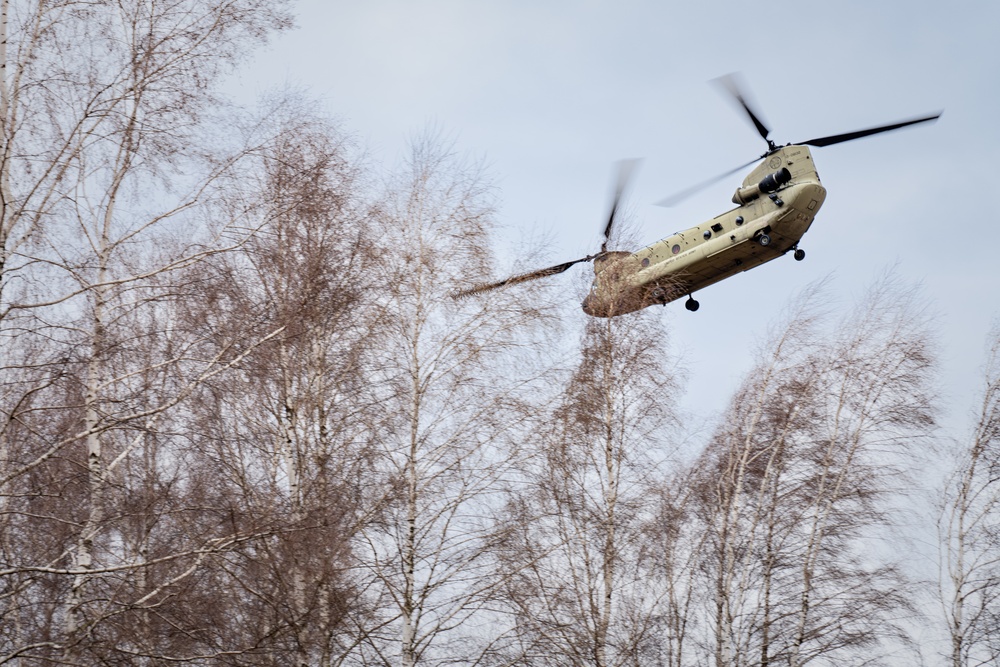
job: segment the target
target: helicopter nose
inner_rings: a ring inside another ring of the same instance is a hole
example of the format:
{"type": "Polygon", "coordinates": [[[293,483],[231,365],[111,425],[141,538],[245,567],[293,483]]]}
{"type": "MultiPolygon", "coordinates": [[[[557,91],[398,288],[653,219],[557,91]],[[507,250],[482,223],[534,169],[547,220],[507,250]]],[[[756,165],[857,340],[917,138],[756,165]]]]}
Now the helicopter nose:
{"type": "Polygon", "coordinates": [[[595,317],[611,317],[611,310],[608,303],[593,294],[589,294],[583,301],[581,305],[584,312],[588,315],[595,317]]]}

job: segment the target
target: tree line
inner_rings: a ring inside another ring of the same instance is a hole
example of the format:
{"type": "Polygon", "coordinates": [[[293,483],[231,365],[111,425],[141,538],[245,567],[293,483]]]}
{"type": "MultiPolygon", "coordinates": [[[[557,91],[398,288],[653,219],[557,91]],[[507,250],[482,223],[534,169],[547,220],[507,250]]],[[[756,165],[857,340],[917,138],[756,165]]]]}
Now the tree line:
{"type": "Polygon", "coordinates": [[[679,406],[684,376],[661,311],[589,320],[541,283],[456,301],[448,294],[498,273],[497,194],[485,172],[432,132],[414,139],[404,162],[388,171],[371,167],[354,140],[301,93],[274,93],[253,112],[234,108],[218,93],[221,79],[270,36],[291,27],[291,5],[278,0],[0,1],[0,664],[133,665],[666,665],[997,664],[1000,659],[1000,456],[1000,331],[994,332],[971,434],[950,444],[937,435],[936,342],[915,291],[888,275],[849,310],[826,307],[821,285],[806,290],[754,351],[755,362],[706,436],[685,435],[679,406]],[[910,461],[920,452],[940,452],[948,461],[930,530],[940,547],[938,581],[915,578],[898,552],[899,506],[913,496],[910,461]],[[928,647],[925,626],[943,639],[928,647]]]}

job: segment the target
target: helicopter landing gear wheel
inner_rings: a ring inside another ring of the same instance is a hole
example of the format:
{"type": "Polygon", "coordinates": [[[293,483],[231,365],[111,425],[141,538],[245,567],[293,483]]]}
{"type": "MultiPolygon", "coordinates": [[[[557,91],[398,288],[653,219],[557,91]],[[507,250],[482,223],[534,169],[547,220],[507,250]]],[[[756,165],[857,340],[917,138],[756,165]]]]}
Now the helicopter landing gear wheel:
{"type": "Polygon", "coordinates": [[[793,254],[793,256],[796,261],[802,261],[805,257],[805,253],[803,249],[796,248],[793,254]]]}
{"type": "Polygon", "coordinates": [[[758,241],[761,246],[768,246],[771,242],[771,238],[766,234],[762,234],[758,237],[758,241]]]}
{"type": "Polygon", "coordinates": [[[685,304],[686,309],[692,312],[698,311],[700,304],[696,299],[695,301],[690,295],[685,304]]]}

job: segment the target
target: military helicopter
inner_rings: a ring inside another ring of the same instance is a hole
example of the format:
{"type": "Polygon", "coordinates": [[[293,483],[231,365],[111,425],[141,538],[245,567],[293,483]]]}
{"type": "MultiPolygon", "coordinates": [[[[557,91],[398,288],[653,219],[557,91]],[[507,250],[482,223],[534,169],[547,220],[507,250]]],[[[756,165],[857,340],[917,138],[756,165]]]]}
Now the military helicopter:
{"type": "Polygon", "coordinates": [[[573,261],[517,275],[496,282],[479,284],[453,294],[459,298],[562,273],[578,263],[593,261],[595,276],[593,286],[581,306],[589,316],[614,317],[657,304],[665,305],[687,295],[686,309],[697,312],[700,303],[692,296],[698,290],[792,252],[795,261],[803,260],[806,252],[798,245],[825,201],[826,191],[818,176],[809,147],[824,147],[935,120],[941,113],[851,132],[779,146],[770,138],[770,131],[742,94],[734,74],[717,80],[738,103],[768,146],[760,157],[657,203],[669,207],[702,189],[759,161],[763,161],[746,176],[731,200],[737,207],[691,228],[676,233],[635,252],[606,250],[620,200],[637,161],[622,161],[600,252],[573,261]]]}

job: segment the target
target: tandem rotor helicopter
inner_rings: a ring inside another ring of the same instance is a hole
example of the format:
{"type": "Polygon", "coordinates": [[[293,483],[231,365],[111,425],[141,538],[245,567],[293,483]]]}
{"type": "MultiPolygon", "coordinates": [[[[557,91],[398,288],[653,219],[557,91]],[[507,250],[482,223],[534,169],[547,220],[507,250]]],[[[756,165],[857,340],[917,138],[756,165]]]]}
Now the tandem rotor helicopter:
{"type": "Polygon", "coordinates": [[[746,176],[732,198],[736,207],[698,225],[672,235],[635,252],[606,250],[619,203],[636,160],[622,162],[600,251],[585,257],[489,283],[481,283],[453,294],[457,299],[561,273],[579,263],[594,261],[595,281],[581,308],[590,316],[613,317],[658,304],[664,305],[685,296],[688,311],[697,311],[700,303],[692,297],[696,291],[791,252],[797,262],[805,258],[805,252],[798,245],[827,197],[808,147],[824,147],[938,119],[941,113],[866,129],[779,146],[769,138],[770,132],[746,100],[732,74],[717,80],[735,98],[768,146],[760,157],[657,203],[668,207],[760,160],[763,161],[746,176]]]}

